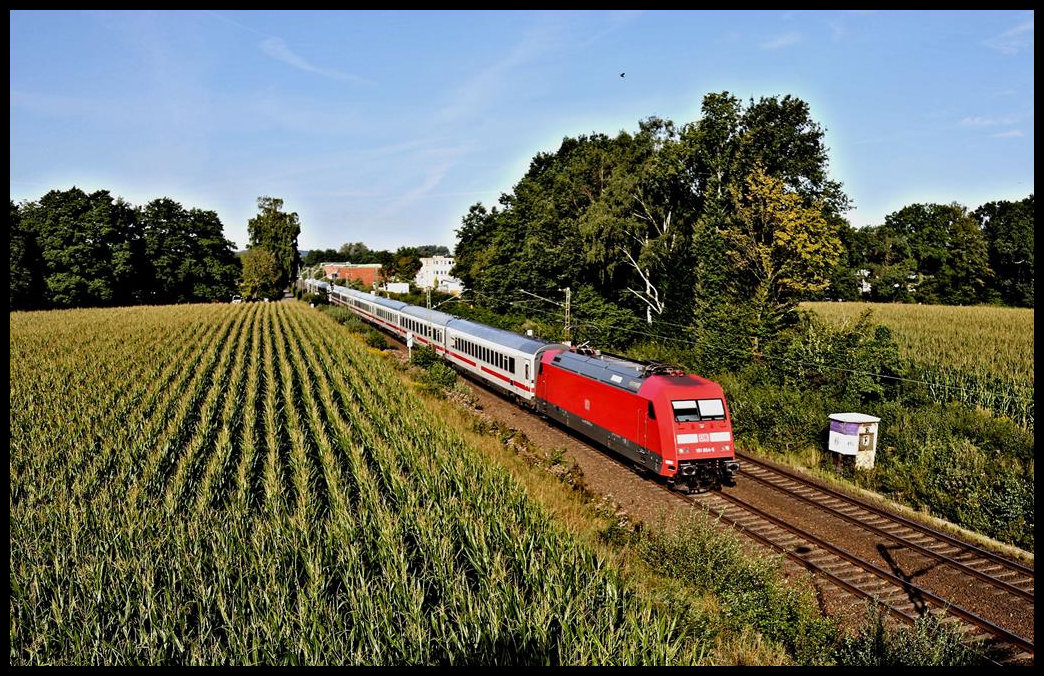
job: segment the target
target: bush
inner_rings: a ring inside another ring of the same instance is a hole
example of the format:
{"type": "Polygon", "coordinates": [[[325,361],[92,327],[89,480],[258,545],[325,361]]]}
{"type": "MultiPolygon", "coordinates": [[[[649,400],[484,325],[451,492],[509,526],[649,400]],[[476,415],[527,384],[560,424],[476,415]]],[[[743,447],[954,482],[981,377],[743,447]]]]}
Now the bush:
{"type": "Polygon", "coordinates": [[[802,313],[800,321],[787,339],[775,341],[768,353],[781,384],[805,391],[821,391],[844,407],[850,409],[887,398],[898,390],[899,379],[905,375],[897,344],[886,326],[871,324],[872,313],[867,309],[854,325],[832,326],[813,313],[802,313]]]}
{"type": "Polygon", "coordinates": [[[384,350],[388,348],[387,342],[384,336],[374,329],[368,329],[364,335],[364,342],[371,347],[381,350],[384,350]]]}
{"type": "Polygon", "coordinates": [[[835,624],[820,613],[813,589],[795,586],[785,580],[781,560],[775,557],[755,557],[748,554],[740,540],[732,534],[720,532],[703,519],[692,518],[675,529],[634,531],[628,536],[611,527],[602,536],[620,547],[626,539],[653,568],[680,580],[700,593],[712,592],[720,599],[719,618],[727,625],[738,627],[750,625],[766,637],[783,645],[799,664],[828,664],[837,639],[835,624]]]}
{"type": "Polygon", "coordinates": [[[412,349],[410,360],[411,364],[427,369],[434,364],[441,361],[434,349],[428,346],[422,346],[412,349]]]}
{"type": "Polygon", "coordinates": [[[984,660],[963,644],[961,634],[955,630],[944,625],[933,615],[927,614],[918,618],[912,628],[906,627],[890,630],[885,625],[885,611],[878,605],[869,608],[858,636],[846,638],[838,649],[836,657],[838,665],[849,666],[971,666],[984,664],[984,660]]]}
{"type": "Polygon", "coordinates": [[[430,365],[421,380],[426,385],[431,389],[441,391],[450,389],[454,387],[457,381],[457,373],[448,365],[440,361],[430,365]]]}
{"type": "Polygon", "coordinates": [[[357,315],[348,309],[340,306],[330,305],[320,306],[321,311],[322,311],[354,333],[363,334],[368,328],[357,315]]]}

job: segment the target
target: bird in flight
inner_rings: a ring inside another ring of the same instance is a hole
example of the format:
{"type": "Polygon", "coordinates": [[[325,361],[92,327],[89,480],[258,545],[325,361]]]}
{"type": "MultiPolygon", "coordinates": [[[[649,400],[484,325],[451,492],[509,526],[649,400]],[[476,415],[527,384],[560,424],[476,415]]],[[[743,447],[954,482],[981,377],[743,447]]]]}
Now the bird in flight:
{"type": "Polygon", "coordinates": [[[621,72],[619,75],[619,77],[624,78],[625,76],[625,72],[621,72]]]}

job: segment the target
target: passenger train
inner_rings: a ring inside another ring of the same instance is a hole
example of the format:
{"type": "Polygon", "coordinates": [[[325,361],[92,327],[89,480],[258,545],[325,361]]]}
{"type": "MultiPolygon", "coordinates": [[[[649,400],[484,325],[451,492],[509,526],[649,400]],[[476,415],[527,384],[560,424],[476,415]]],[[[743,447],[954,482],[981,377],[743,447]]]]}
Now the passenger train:
{"type": "Polygon", "coordinates": [[[443,313],[316,280],[303,282],[310,291],[326,290],[331,303],[346,307],[368,322],[401,339],[412,338],[415,343],[430,346],[453,367],[510,396],[519,403],[599,443],[666,480],[674,489],[689,492],[733,483],[739,468],[735,455],[730,415],[722,389],[719,384],[670,366],[635,362],[618,356],[588,351],[521,335],[443,313]]]}

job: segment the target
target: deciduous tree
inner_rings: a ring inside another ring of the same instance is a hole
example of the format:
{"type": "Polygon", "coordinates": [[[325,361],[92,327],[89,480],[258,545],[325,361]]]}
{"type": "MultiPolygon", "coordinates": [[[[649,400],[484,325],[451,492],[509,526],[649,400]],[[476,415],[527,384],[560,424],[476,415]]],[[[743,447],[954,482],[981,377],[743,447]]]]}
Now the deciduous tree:
{"type": "Polygon", "coordinates": [[[259,214],[248,221],[249,248],[265,248],[274,256],[278,266],[278,275],[275,281],[278,288],[285,288],[296,276],[300,263],[297,240],[300,233],[300,222],[296,212],[283,213],[283,199],[262,196],[257,199],[259,214]]]}
{"type": "Polygon", "coordinates": [[[279,283],[281,270],[274,254],[265,247],[253,247],[242,255],[242,280],[240,286],[241,293],[246,297],[257,299],[265,298],[272,299],[280,298],[283,287],[279,283]]]}

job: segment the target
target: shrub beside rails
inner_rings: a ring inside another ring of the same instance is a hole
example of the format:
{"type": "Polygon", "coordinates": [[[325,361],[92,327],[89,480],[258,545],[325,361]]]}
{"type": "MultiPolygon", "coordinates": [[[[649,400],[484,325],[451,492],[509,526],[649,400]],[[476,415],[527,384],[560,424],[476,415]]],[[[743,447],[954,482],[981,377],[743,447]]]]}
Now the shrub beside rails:
{"type": "Polygon", "coordinates": [[[326,290],[332,304],[344,306],[378,327],[404,339],[411,336],[417,344],[428,346],[454,367],[513,397],[516,402],[584,435],[664,479],[675,489],[688,492],[732,484],[738,469],[729,410],[721,386],[672,366],[636,362],[621,357],[535,339],[435,311],[310,279],[304,283],[311,291],[326,290]]]}

